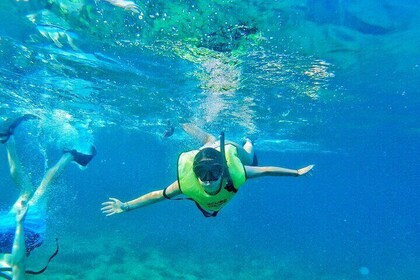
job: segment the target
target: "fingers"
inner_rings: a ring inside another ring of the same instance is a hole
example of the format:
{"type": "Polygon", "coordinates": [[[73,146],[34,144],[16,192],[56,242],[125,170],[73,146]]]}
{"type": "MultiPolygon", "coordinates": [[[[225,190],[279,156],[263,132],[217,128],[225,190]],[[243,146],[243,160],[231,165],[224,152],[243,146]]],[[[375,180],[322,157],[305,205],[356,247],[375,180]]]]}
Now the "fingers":
{"type": "Polygon", "coordinates": [[[102,210],[103,213],[108,215],[111,215],[117,213],[112,209],[108,209],[106,210],[102,210]]]}
{"type": "Polygon", "coordinates": [[[117,213],[111,206],[108,206],[101,208],[102,213],[105,214],[107,215],[105,216],[110,216],[115,214],[117,213]]]}
{"type": "Polygon", "coordinates": [[[108,216],[115,215],[113,214],[119,213],[118,208],[121,203],[121,201],[115,198],[109,197],[109,201],[104,202],[100,205],[104,206],[101,209],[102,212],[108,216]]]}
{"type": "Polygon", "coordinates": [[[305,168],[306,173],[312,170],[314,166],[315,165],[310,165],[305,168]]]}
{"type": "Polygon", "coordinates": [[[113,213],[106,214],[106,218],[107,217],[115,214],[115,212],[111,212],[113,213]]]}
{"type": "Polygon", "coordinates": [[[105,207],[100,208],[102,209],[100,210],[104,213],[109,213],[115,211],[113,210],[115,202],[108,201],[101,204],[105,207]]]}
{"type": "Polygon", "coordinates": [[[115,204],[115,202],[109,201],[105,202],[103,202],[102,205],[105,206],[111,206],[115,204]]]}
{"type": "Polygon", "coordinates": [[[108,206],[103,207],[102,206],[101,211],[105,211],[108,210],[113,209],[113,206],[112,205],[108,205],[108,206]]]}
{"type": "Polygon", "coordinates": [[[308,166],[307,166],[298,170],[298,176],[305,175],[309,172],[311,171],[314,166],[315,165],[310,165],[308,166]]]}

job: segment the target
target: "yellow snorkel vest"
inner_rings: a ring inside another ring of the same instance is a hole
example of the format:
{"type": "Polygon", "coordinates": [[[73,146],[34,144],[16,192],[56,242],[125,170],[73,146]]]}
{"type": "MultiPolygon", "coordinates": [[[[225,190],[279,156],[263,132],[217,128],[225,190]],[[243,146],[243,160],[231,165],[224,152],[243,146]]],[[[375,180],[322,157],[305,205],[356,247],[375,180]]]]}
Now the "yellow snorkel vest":
{"type": "MultiPolygon", "coordinates": [[[[214,195],[207,194],[201,185],[193,170],[193,164],[194,158],[199,151],[200,150],[194,150],[183,153],[179,156],[178,163],[178,181],[179,187],[182,193],[196,202],[202,209],[209,211],[218,211],[232,199],[236,192],[228,190],[223,186],[218,193],[214,195]]],[[[237,190],[246,182],[246,175],[244,166],[238,157],[237,152],[237,148],[231,144],[227,144],[225,147],[225,155],[231,179],[235,190],[237,190]]],[[[223,180],[222,186],[226,185],[226,179],[223,180]]],[[[220,147],[215,149],[220,151],[220,147]]]]}

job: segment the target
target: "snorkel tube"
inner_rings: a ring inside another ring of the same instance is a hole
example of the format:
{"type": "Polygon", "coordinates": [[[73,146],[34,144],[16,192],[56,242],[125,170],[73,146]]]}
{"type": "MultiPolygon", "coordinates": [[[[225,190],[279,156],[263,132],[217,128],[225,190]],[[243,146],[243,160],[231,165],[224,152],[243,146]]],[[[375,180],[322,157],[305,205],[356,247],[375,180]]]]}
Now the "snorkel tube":
{"type": "Polygon", "coordinates": [[[225,137],[224,132],[223,130],[220,134],[220,139],[219,137],[220,143],[220,150],[222,158],[222,163],[224,171],[223,172],[223,177],[227,179],[229,182],[231,179],[231,178],[228,167],[225,152],[225,137]]]}
{"type": "Polygon", "coordinates": [[[226,183],[225,189],[230,192],[236,193],[238,191],[237,190],[234,185],[229,170],[226,158],[225,151],[225,138],[223,130],[220,134],[220,150],[222,158],[222,163],[224,171],[222,176],[227,180],[227,185],[226,183]]]}

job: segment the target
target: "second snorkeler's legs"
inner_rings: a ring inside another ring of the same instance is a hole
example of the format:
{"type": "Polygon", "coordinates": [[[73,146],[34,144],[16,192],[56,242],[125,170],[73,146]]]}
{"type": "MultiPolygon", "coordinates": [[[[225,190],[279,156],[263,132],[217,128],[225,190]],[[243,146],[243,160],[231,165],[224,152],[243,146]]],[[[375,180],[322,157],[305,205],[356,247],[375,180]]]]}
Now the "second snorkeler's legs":
{"type": "Polygon", "coordinates": [[[208,133],[203,130],[195,125],[190,123],[187,123],[182,125],[182,127],[186,133],[187,133],[194,138],[200,141],[202,145],[207,146],[212,145],[217,139],[216,137],[211,134],[208,133]]]}
{"type": "Polygon", "coordinates": [[[238,156],[241,161],[244,165],[253,165],[254,159],[254,148],[252,142],[248,139],[246,139],[244,145],[239,145],[238,143],[230,141],[226,141],[226,144],[231,144],[235,146],[237,148],[238,156]]]}
{"type": "Polygon", "coordinates": [[[54,166],[47,170],[46,174],[44,176],[38,188],[37,188],[29,202],[29,205],[36,205],[43,196],[45,193],[48,187],[52,182],[55,178],[59,176],[67,165],[70,162],[74,159],[71,153],[64,153],[59,160],[54,166]]]}
{"type": "Polygon", "coordinates": [[[20,192],[20,196],[19,197],[13,206],[11,211],[15,211],[17,206],[22,204],[22,202],[26,203],[30,197],[33,190],[33,186],[31,182],[30,178],[28,174],[25,170],[17,154],[16,147],[16,143],[12,134],[5,144],[7,152],[8,159],[10,171],[11,176],[16,185],[20,192]]]}
{"type": "Polygon", "coordinates": [[[10,173],[14,181],[21,192],[30,191],[32,187],[31,181],[29,175],[25,172],[24,167],[21,162],[17,154],[15,141],[13,135],[11,135],[7,143],[5,144],[7,152],[8,159],[10,171],[10,173]]]}
{"type": "Polygon", "coordinates": [[[36,205],[38,202],[44,195],[48,187],[54,180],[57,177],[62,173],[64,169],[68,164],[69,162],[74,161],[78,164],[84,167],[89,163],[96,154],[96,147],[92,146],[90,155],[80,153],[76,150],[65,150],[58,162],[52,167],[48,169],[41,182],[39,186],[36,190],[34,194],[29,202],[29,205],[36,205]]]}
{"type": "Polygon", "coordinates": [[[10,253],[4,253],[0,254],[0,279],[25,279],[26,252],[24,227],[23,224],[28,208],[26,203],[22,203],[16,210],[15,218],[16,224],[15,232],[13,240],[12,249],[10,253]],[[1,271],[2,268],[5,268],[6,270],[1,271]]]}
{"type": "MultiPolygon", "coordinates": [[[[191,123],[187,123],[182,125],[183,129],[191,136],[195,138],[201,142],[205,147],[210,146],[216,148],[220,146],[219,139],[213,135],[208,133],[191,123]]],[[[235,142],[227,140],[225,143],[234,145],[236,148],[237,146],[238,156],[244,165],[253,165],[254,161],[254,149],[253,144],[250,139],[246,138],[244,145],[241,145],[235,142]]]]}
{"type": "Polygon", "coordinates": [[[16,214],[16,227],[10,262],[12,270],[13,279],[25,279],[26,254],[25,237],[24,227],[23,223],[28,209],[27,203],[23,203],[17,211],[16,214]]]}

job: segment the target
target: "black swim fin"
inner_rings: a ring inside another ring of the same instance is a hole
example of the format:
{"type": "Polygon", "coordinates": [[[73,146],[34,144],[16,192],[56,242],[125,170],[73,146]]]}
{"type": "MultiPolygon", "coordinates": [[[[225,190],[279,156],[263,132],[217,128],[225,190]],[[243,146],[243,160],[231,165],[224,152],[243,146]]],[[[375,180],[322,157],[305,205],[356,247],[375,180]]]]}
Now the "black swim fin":
{"type": "Polygon", "coordinates": [[[72,150],[64,150],[64,153],[68,152],[68,153],[72,154],[73,158],[73,160],[77,163],[82,166],[87,166],[88,164],[93,158],[96,154],[96,150],[95,146],[92,146],[91,149],[91,154],[85,154],[81,153],[74,149],[72,150]]]}
{"type": "Polygon", "coordinates": [[[32,119],[39,119],[39,117],[32,114],[26,114],[12,121],[12,123],[7,127],[5,131],[1,132],[0,133],[0,142],[4,144],[5,143],[9,140],[10,136],[13,135],[14,131],[19,125],[21,122],[26,121],[32,119]]]}

